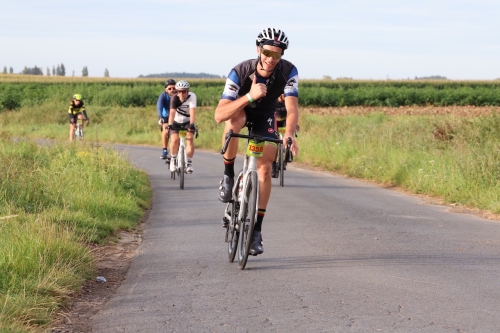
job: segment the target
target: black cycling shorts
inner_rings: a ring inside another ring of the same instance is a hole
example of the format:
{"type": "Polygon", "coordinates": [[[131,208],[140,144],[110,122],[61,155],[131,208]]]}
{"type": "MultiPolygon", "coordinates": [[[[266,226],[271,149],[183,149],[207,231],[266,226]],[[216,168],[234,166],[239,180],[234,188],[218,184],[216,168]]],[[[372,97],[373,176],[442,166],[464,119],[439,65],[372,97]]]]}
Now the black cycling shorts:
{"type": "Polygon", "coordinates": [[[190,122],[178,123],[174,121],[174,122],[170,131],[170,134],[176,134],[178,133],[180,129],[185,129],[189,131],[187,132],[194,133],[194,128],[193,130],[189,129],[190,122]]]}
{"type": "Polygon", "coordinates": [[[69,114],[69,120],[70,124],[72,123],[76,124],[78,119],[78,116],[83,114],[80,112],[76,114],[70,113],[69,114]]]}
{"type": "Polygon", "coordinates": [[[264,137],[277,139],[278,137],[275,128],[275,115],[273,110],[272,112],[268,112],[263,114],[257,114],[245,112],[246,114],[247,128],[249,123],[251,123],[252,130],[252,134],[257,135],[264,137]]]}

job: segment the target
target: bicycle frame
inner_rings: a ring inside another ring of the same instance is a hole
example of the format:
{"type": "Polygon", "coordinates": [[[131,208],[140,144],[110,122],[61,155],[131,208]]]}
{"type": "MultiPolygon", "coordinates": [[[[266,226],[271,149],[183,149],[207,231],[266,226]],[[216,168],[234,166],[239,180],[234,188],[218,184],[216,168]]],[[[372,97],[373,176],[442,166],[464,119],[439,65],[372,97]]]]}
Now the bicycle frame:
{"type": "Polygon", "coordinates": [[[75,139],[83,140],[82,139],[84,138],[84,129],[83,131],[84,126],[83,125],[85,120],[83,119],[78,119],[77,117],[75,127],[75,139]]]}

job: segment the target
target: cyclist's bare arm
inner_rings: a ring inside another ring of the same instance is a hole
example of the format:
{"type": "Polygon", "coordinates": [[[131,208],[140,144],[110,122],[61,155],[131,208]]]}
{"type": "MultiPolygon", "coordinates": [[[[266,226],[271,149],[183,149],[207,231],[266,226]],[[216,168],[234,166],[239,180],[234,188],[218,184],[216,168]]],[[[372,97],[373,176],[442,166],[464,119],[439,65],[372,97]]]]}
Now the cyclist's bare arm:
{"type": "Polygon", "coordinates": [[[298,102],[298,98],[294,96],[286,96],[285,99],[285,106],[287,111],[286,126],[286,130],[284,138],[285,140],[289,137],[292,138],[292,145],[291,150],[296,157],[298,153],[298,147],[295,140],[295,132],[298,121],[299,115],[298,102]]]}
{"type": "Polygon", "coordinates": [[[176,109],[171,107],[169,116],[168,120],[168,124],[171,125],[174,123],[175,116],[176,112],[176,109]]]}
{"type": "Polygon", "coordinates": [[[190,122],[191,124],[195,124],[195,112],[196,108],[190,108],[190,122]]]}
{"type": "MultiPolygon", "coordinates": [[[[223,122],[232,118],[247,105],[251,103],[246,95],[245,95],[233,101],[225,99],[221,99],[215,111],[215,119],[217,123],[223,122]]],[[[253,82],[249,94],[254,101],[259,99],[267,94],[267,88],[264,83],[256,83],[256,75],[254,75],[253,82]]]]}

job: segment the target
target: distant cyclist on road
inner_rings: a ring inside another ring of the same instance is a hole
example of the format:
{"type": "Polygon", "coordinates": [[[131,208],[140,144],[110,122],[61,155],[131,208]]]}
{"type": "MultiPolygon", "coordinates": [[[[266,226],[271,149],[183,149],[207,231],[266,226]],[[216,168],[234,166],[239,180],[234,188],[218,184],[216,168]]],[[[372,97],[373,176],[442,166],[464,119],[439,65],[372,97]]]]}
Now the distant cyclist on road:
{"type": "MultiPolygon", "coordinates": [[[[278,101],[275,112],[276,126],[277,128],[284,127],[286,126],[286,122],[287,112],[286,107],[284,101],[284,94],[282,94],[278,97],[278,101]]],[[[272,168],[271,175],[272,178],[276,178],[278,177],[277,166],[277,158],[278,154],[276,154],[275,159],[272,164],[272,168]]]]}
{"type": "MultiPolygon", "coordinates": [[[[275,127],[275,112],[278,98],[283,92],[286,109],[288,110],[284,145],[288,137],[292,138],[292,150],[295,155],[299,152],[293,134],[298,121],[298,72],[296,67],[289,61],[282,59],[284,52],[288,47],[289,41],[284,32],[278,29],[266,28],[259,33],[256,40],[256,48],[257,58],[244,61],[234,67],[230,72],[227,78],[225,87],[218,105],[215,111],[215,119],[218,123],[225,122],[225,127],[222,139],[224,143],[226,133],[230,130],[238,134],[248,121],[253,123],[253,133],[266,137],[277,138],[275,127]]],[[[257,220],[254,229],[252,242],[250,246],[250,254],[255,255],[263,253],[261,229],[272,187],[271,176],[271,166],[276,154],[276,144],[266,143],[264,150],[264,156],[258,159],[259,196],[257,220]]],[[[218,193],[219,200],[226,203],[231,199],[234,180],[234,164],[238,148],[237,139],[232,139],[224,156],[224,174],[218,193]]]]}
{"type": "MultiPolygon", "coordinates": [[[[285,127],[286,127],[287,111],[284,98],[285,98],[284,94],[283,93],[278,97],[278,101],[275,112],[276,128],[285,127]]],[[[278,155],[277,153],[274,161],[272,165],[271,177],[274,178],[278,178],[277,161],[278,155]]],[[[299,125],[296,126],[296,131],[299,131],[299,125]]]]}
{"type": "MultiPolygon", "coordinates": [[[[87,121],[87,125],[90,120],[87,115],[85,108],[84,103],[80,94],[74,94],[70,103],[68,111],[70,126],[70,130],[69,134],[71,143],[75,139],[75,135],[76,124],[78,119],[82,119],[87,121]]],[[[82,125],[83,128],[83,122],[82,125]]]]}
{"type": "Polygon", "coordinates": [[[171,154],[170,171],[175,172],[176,170],[175,159],[177,156],[180,141],[178,133],[179,129],[187,129],[186,146],[187,162],[186,169],[187,173],[193,173],[192,159],[194,154],[195,147],[194,149],[193,137],[196,129],[195,122],[195,113],[197,101],[195,93],[189,91],[190,85],[187,81],[181,80],[175,84],[176,94],[171,98],[170,107],[170,112],[168,124],[170,131],[170,148],[171,154]]]}
{"type": "Polygon", "coordinates": [[[162,133],[162,144],[163,148],[162,152],[161,159],[168,159],[168,143],[169,139],[168,126],[168,121],[170,110],[170,103],[171,97],[175,95],[175,87],[176,81],[172,79],[167,79],[164,84],[165,91],[161,93],[157,101],[157,105],[156,106],[158,114],[159,119],[159,123],[161,127],[162,133]]]}

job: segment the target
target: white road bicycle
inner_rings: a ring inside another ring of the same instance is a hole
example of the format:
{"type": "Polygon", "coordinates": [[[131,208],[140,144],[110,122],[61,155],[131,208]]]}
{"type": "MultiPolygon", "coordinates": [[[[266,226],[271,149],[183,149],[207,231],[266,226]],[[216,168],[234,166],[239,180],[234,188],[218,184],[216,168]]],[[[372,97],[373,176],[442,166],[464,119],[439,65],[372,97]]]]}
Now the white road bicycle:
{"type": "Polygon", "coordinates": [[[233,262],[237,252],[239,267],[242,271],[245,268],[247,261],[255,223],[258,211],[258,199],[259,187],[257,169],[257,158],[262,157],[264,148],[265,142],[273,142],[278,144],[283,141],[278,140],[280,139],[267,138],[251,134],[251,129],[249,129],[249,135],[236,134],[231,130],[226,134],[225,143],[220,154],[224,154],[232,137],[248,139],[247,148],[243,166],[237,177],[232,190],[232,198],[225,208],[223,220],[225,226],[227,225],[225,240],[228,244],[228,256],[229,262],[233,262]]]}
{"type": "MultiPolygon", "coordinates": [[[[85,120],[86,121],[85,119],[76,119],[75,134],[75,139],[79,140],[83,140],[84,136],[84,128],[83,124],[85,120]]],[[[88,121],[87,119],[87,123],[88,125],[88,121]]]]}
{"type": "MultiPolygon", "coordinates": [[[[187,166],[187,156],[185,144],[185,138],[186,140],[188,129],[178,129],[179,140],[180,138],[179,149],[176,158],[174,159],[176,166],[176,171],[172,172],[171,170],[171,179],[175,180],[176,174],[179,176],[180,184],[180,188],[184,190],[184,177],[187,172],[186,170],[187,166]]],[[[198,136],[198,129],[199,128],[195,127],[195,138],[199,137],[198,136]]]]}

